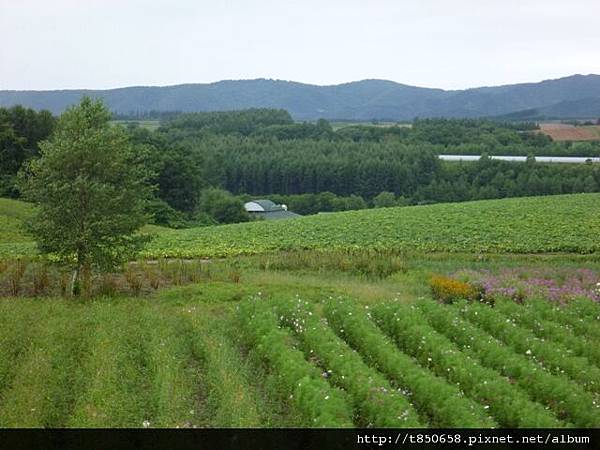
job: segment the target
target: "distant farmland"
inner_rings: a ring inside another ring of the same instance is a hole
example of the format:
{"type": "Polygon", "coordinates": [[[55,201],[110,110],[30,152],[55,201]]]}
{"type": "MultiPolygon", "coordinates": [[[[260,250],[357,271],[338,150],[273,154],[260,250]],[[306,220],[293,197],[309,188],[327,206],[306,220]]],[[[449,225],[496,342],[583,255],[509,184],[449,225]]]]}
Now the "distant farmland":
{"type": "Polygon", "coordinates": [[[541,132],[549,136],[556,141],[595,141],[600,140],[600,126],[595,125],[587,126],[574,126],[569,124],[555,123],[542,123],[540,126],[541,132]]]}

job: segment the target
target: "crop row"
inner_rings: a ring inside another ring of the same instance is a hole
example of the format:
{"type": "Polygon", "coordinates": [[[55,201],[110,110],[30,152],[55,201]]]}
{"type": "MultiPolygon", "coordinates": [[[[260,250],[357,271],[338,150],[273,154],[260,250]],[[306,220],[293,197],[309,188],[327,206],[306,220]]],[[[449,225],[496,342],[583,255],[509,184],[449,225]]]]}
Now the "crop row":
{"type": "Polygon", "coordinates": [[[513,322],[531,329],[540,338],[546,339],[552,342],[556,342],[561,344],[578,355],[585,357],[596,366],[600,366],[600,346],[594,345],[590,345],[589,341],[582,337],[574,334],[570,328],[564,325],[540,318],[533,308],[529,308],[521,306],[513,301],[496,301],[495,306],[496,310],[504,314],[512,320],[513,322]]]}
{"type": "Polygon", "coordinates": [[[465,427],[486,428],[498,426],[490,416],[488,412],[483,406],[465,396],[463,391],[454,385],[449,383],[442,377],[435,376],[432,372],[422,367],[406,354],[399,351],[394,344],[387,339],[369,318],[370,312],[347,300],[329,301],[325,307],[325,313],[334,331],[360,353],[366,361],[384,373],[398,385],[411,393],[411,397],[416,407],[432,418],[433,425],[440,427],[465,427]]]}
{"type": "Polygon", "coordinates": [[[243,333],[246,340],[280,377],[281,384],[287,391],[293,403],[307,421],[307,425],[315,427],[353,427],[353,411],[347,400],[346,396],[341,390],[333,388],[321,375],[318,369],[304,358],[304,354],[299,350],[293,347],[293,342],[290,333],[279,327],[278,319],[273,310],[260,303],[264,300],[257,300],[245,302],[240,306],[240,319],[243,333]]]}
{"type": "Polygon", "coordinates": [[[481,365],[476,359],[463,352],[446,337],[430,326],[421,312],[413,306],[396,303],[377,306],[373,312],[374,317],[380,327],[396,341],[400,349],[414,357],[424,366],[458,386],[469,396],[488,408],[492,416],[504,427],[559,427],[562,423],[541,405],[532,401],[524,390],[510,383],[510,380],[494,370],[481,365]]]}
{"type": "Polygon", "coordinates": [[[381,427],[419,427],[423,426],[415,410],[401,389],[396,389],[376,370],[366,365],[358,353],[351,348],[333,332],[325,320],[316,315],[304,301],[298,299],[292,302],[284,301],[278,302],[277,307],[281,322],[293,329],[300,340],[308,357],[317,358],[324,370],[323,375],[331,379],[333,383],[345,389],[352,397],[363,421],[362,425],[381,427]]]}
{"type": "Polygon", "coordinates": [[[556,342],[547,342],[537,337],[530,331],[517,325],[513,320],[484,304],[465,302],[456,306],[463,316],[501,341],[516,352],[525,355],[552,373],[563,373],[579,383],[591,392],[597,392],[600,385],[600,369],[593,367],[585,357],[572,356],[572,351],[561,344],[556,342]]]}
{"type": "Polygon", "coordinates": [[[600,305],[588,300],[578,299],[571,302],[566,306],[560,306],[554,305],[542,299],[527,302],[524,307],[532,309],[542,318],[561,324],[565,325],[572,329],[574,333],[585,338],[590,339],[600,340],[600,305]]]}
{"type": "Polygon", "coordinates": [[[559,418],[570,419],[576,426],[585,427],[595,427],[600,426],[600,406],[593,395],[562,374],[552,374],[546,371],[537,363],[523,355],[515,353],[512,349],[504,345],[474,324],[461,317],[458,310],[444,306],[432,301],[423,300],[418,302],[418,306],[425,314],[430,324],[439,332],[444,334],[457,344],[462,351],[479,360],[482,364],[495,369],[511,379],[531,395],[534,400],[544,404],[553,410],[559,418]]]}

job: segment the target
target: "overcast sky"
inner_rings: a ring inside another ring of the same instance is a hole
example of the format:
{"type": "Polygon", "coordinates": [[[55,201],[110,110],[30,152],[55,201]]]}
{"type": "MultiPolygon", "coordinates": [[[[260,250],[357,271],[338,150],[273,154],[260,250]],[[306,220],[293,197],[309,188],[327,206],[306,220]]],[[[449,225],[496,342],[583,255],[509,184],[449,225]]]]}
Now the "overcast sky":
{"type": "Polygon", "coordinates": [[[386,79],[413,85],[454,89],[557,78],[577,73],[600,73],[600,0],[245,0],[0,0],[0,89],[108,88],[135,85],[163,85],[212,82],[224,79],[274,78],[324,85],[370,78],[386,79]]]}

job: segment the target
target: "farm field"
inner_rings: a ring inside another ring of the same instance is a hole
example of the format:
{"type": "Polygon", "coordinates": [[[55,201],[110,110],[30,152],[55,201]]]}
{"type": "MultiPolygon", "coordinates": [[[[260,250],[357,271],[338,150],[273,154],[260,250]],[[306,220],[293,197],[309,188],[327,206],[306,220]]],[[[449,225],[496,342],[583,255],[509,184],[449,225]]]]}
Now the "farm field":
{"type": "Polygon", "coordinates": [[[600,289],[600,265],[595,237],[600,218],[597,193],[333,213],[284,222],[264,222],[183,230],[147,227],[145,231],[156,236],[144,257],[124,268],[126,274],[100,279],[103,291],[88,298],[61,298],[60,289],[44,286],[60,281],[36,259],[34,247],[20,226],[31,213],[29,205],[11,200],[0,200],[0,218],[7,224],[0,235],[0,359],[0,427],[596,427],[600,426],[600,289]],[[440,297],[432,282],[437,279],[452,297],[440,297]]]}
{"type": "Polygon", "coordinates": [[[93,300],[30,299],[0,299],[0,426],[150,427],[255,426],[364,426],[511,427],[596,426],[600,425],[598,362],[584,351],[599,345],[598,303],[578,301],[557,310],[539,301],[523,306],[512,303],[496,309],[484,304],[442,304],[414,296],[424,289],[410,275],[385,281],[360,280],[351,276],[243,270],[237,283],[215,269],[214,278],[209,282],[161,290],[146,298],[97,298],[93,300]],[[541,315],[562,334],[542,340],[539,329],[527,318],[541,315]],[[413,287],[402,294],[394,293],[401,285],[413,287]],[[571,327],[572,317],[578,316],[579,328],[571,327]]]}
{"type": "Polygon", "coordinates": [[[596,125],[576,126],[568,124],[556,123],[541,123],[540,128],[541,132],[549,136],[556,141],[595,141],[600,140],[600,126],[596,125]]]}
{"type": "Polygon", "coordinates": [[[596,233],[600,226],[600,194],[578,194],[572,195],[508,199],[398,208],[387,208],[311,216],[294,220],[264,223],[260,222],[161,232],[144,253],[148,257],[218,257],[231,255],[307,249],[359,249],[438,252],[477,252],[530,253],[559,252],[592,253],[600,248],[596,233]]]}
{"type": "MultiPolygon", "coordinates": [[[[593,253],[600,249],[596,230],[600,229],[600,194],[575,194],[558,196],[521,198],[356,211],[310,216],[288,221],[258,222],[177,230],[153,226],[146,227],[145,232],[156,235],[142,255],[148,258],[182,258],[215,257],[309,249],[367,250],[444,252],[511,253],[539,253],[558,252],[593,253]]],[[[19,202],[0,200],[0,219],[7,222],[7,233],[0,234],[0,256],[33,255],[36,251],[22,230],[19,217],[2,213],[19,202]]]]}

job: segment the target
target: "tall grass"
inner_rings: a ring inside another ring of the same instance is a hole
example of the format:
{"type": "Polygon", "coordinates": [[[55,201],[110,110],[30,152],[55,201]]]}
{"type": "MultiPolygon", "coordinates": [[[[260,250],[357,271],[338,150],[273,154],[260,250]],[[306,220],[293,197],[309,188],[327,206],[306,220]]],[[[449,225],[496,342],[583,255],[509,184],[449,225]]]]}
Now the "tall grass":
{"type": "Polygon", "coordinates": [[[79,365],[88,346],[88,326],[86,317],[78,313],[80,308],[61,302],[55,302],[50,305],[43,305],[35,318],[44,325],[32,327],[28,346],[21,350],[16,366],[13,370],[10,384],[6,386],[2,398],[2,403],[10,407],[0,408],[0,426],[41,427],[61,427],[66,426],[74,404],[86,379],[78,369],[79,365]]]}
{"type": "Polygon", "coordinates": [[[136,307],[135,302],[104,302],[98,301],[92,305],[89,312],[91,322],[96,325],[90,330],[90,346],[80,370],[86,378],[87,384],[84,392],[78,397],[69,426],[97,427],[142,427],[145,421],[150,421],[154,413],[151,400],[152,375],[149,359],[149,335],[152,331],[152,326],[144,322],[144,318],[136,307]]]}

